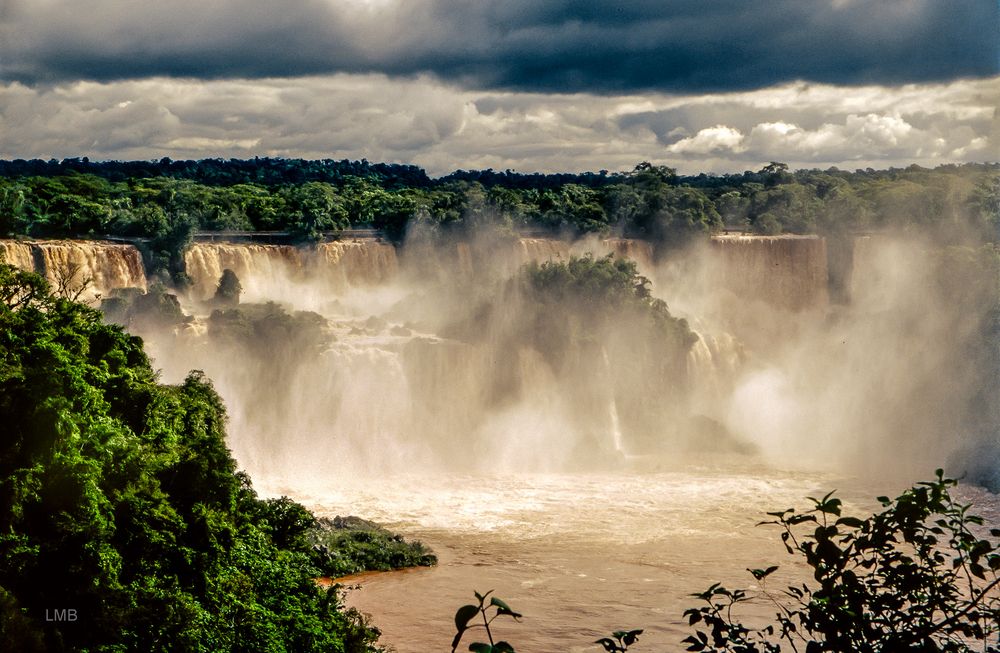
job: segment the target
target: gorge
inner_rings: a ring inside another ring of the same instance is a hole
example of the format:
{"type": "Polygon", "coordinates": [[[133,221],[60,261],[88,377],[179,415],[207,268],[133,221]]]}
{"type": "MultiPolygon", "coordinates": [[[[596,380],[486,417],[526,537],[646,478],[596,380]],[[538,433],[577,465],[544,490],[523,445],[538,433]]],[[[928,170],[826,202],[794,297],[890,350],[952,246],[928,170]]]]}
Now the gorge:
{"type": "MultiPolygon", "coordinates": [[[[184,254],[190,288],[176,292],[179,315],[130,321],[166,381],[177,382],[192,369],[204,370],[228,405],[229,446],[264,494],[288,494],[321,514],[358,513],[430,542],[442,559],[440,568],[371,578],[350,599],[372,615],[399,650],[444,648],[453,608],[473,589],[497,588],[533,620],[519,641],[539,649],[558,644],[587,651],[587,636],[567,644],[574,634],[646,627],[650,646],[678,641],[685,593],[700,589],[706,576],[730,578],[781,553],[770,535],[752,527],[764,512],[836,484],[852,502],[945,465],[982,483],[996,483],[995,359],[976,347],[989,316],[990,278],[975,250],[949,251],[918,240],[872,235],[851,238],[848,255],[830,256],[823,237],[720,235],[682,249],[658,251],[648,242],[619,238],[570,241],[483,233],[456,240],[418,233],[398,247],[378,239],[343,240],[304,247],[255,243],[194,242],[184,254]],[[603,314],[583,297],[538,294],[524,278],[524,264],[569,261],[586,253],[630,258],[679,322],[670,328],[677,340],[660,346],[628,312],[603,314]],[[219,303],[215,290],[225,269],[235,272],[243,291],[237,305],[219,303]]],[[[93,301],[164,289],[142,272],[142,254],[131,245],[78,241],[0,241],[5,260],[40,273],[93,301]]],[[[996,500],[974,490],[994,513],[996,500]]]]}

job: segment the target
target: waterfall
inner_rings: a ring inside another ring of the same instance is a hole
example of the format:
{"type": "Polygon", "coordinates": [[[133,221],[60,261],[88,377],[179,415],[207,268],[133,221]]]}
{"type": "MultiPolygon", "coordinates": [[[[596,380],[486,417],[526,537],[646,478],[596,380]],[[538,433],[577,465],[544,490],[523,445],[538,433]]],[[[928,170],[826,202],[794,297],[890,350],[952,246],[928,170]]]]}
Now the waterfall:
{"type": "Polygon", "coordinates": [[[336,287],[345,288],[355,285],[375,285],[392,280],[398,272],[398,264],[395,247],[388,243],[371,240],[351,240],[319,244],[316,249],[316,258],[310,263],[315,266],[316,271],[332,281],[336,287]]]}
{"type": "Polygon", "coordinates": [[[755,298],[777,308],[796,311],[827,307],[828,303],[828,270],[825,239],[815,236],[774,236],[718,235],[711,238],[711,248],[715,256],[720,284],[742,299],[755,298]]]}
{"type": "Polygon", "coordinates": [[[521,264],[532,262],[543,263],[549,261],[566,261],[570,255],[570,245],[567,241],[544,238],[520,238],[518,242],[520,259],[521,264]]]}
{"type": "Polygon", "coordinates": [[[697,413],[711,415],[717,412],[718,405],[730,393],[732,382],[745,363],[747,355],[741,342],[729,333],[708,334],[700,330],[695,330],[696,340],[688,354],[687,363],[688,378],[694,393],[694,409],[697,413]]]}
{"type": "Polygon", "coordinates": [[[266,297],[274,298],[281,295],[275,294],[290,281],[302,278],[302,259],[296,247],[245,243],[194,243],[185,252],[185,267],[192,284],[192,294],[196,299],[205,300],[213,297],[223,270],[230,269],[236,273],[247,297],[257,300],[266,297]]]}
{"type": "Polygon", "coordinates": [[[4,262],[27,271],[34,271],[34,259],[31,245],[20,241],[8,240],[0,240],[0,253],[4,262]]]}
{"type": "Polygon", "coordinates": [[[649,242],[635,239],[619,238],[608,238],[600,242],[606,252],[611,253],[618,257],[631,259],[636,263],[640,271],[646,271],[651,270],[654,264],[654,258],[652,245],[649,242]]]}
{"type": "Polygon", "coordinates": [[[192,294],[195,299],[206,300],[213,296],[224,269],[232,269],[243,286],[245,298],[250,301],[262,301],[279,299],[287,293],[289,284],[303,286],[320,284],[324,293],[331,290],[341,293],[351,287],[377,285],[393,279],[399,273],[395,248],[391,244],[375,240],[349,240],[321,244],[311,247],[246,243],[193,243],[184,254],[187,272],[192,281],[192,294]]]}
{"type": "Polygon", "coordinates": [[[140,252],[132,245],[93,241],[74,241],[64,240],[24,242],[7,240],[0,242],[0,248],[6,261],[20,268],[37,272],[45,276],[53,288],[75,294],[80,291],[80,299],[90,300],[100,296],[107,296],[113,291],[120,288],[139,288],[145,290],[147,283],[140,252]]]}

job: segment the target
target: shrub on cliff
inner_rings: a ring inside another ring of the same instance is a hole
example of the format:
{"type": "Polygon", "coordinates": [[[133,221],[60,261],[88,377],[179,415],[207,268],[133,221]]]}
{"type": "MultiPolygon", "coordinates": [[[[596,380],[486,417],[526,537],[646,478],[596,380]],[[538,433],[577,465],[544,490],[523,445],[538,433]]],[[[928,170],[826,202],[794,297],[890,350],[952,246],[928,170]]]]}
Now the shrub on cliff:
{"type": "Polygon", "coordinates": [[[97,311],[51,295],[42,278],[0,264],[0,482],[0,633],[10,650],[91,651],[370,651],[377,632],[367,627],[357,614],[342,609],[337,592],[320,590],[313,580],[318,572],[302,547],[281,537],[280,515],[257,498],[245,476],[239,474],[224,441],[225,409],[208,380],[195,371],[179,386],[159,385],[139,340],[104,322],[97,311]]]}

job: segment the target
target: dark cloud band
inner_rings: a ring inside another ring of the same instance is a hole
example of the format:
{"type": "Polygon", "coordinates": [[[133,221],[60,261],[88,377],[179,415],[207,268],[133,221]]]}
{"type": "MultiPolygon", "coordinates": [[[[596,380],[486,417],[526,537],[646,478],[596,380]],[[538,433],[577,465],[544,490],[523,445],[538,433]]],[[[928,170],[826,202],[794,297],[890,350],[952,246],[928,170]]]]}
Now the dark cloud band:
{"type": "Polygon", "coordinates": [[[634,0],[630,2],[507,0],[487,3],[453,0],[305,0],[278,3],[272,0],[166,0],[155,4],[115,0],[0,0],[0,78],[33,83],[79,79],[108,80],[162,76],[212,79],[286,77],[341,72],[410,76],[426,73],[468,87],[540,91],[617,93],[641,90],[696,92],[758,88],[796,79],[837,84],[896,84],[992,76],[998,73],[998,6],[995,0],[713,0],[634,0]]]}

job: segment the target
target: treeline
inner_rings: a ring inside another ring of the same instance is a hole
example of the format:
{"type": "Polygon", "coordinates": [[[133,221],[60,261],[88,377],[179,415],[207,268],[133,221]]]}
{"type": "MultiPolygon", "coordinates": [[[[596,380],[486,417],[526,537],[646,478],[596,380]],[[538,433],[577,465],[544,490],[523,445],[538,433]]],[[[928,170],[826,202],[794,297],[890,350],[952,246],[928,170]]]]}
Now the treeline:
{"type": "Polygon", "coordinates": [[[672,169],[643,162],[629,172],[550,175],[526,175],[505,171],[462,171],[434,180],[414,166],[362,162],[270,159],[92,163],[82,158],[61,161],[0,161],[0,236],[89,237],[104,235],[151,238],[153,251],[172,252],[195,230],[283,231],[303,240],[318,239],[324,231],[356,227],[378,228],[394,239],[401,239],[410,225],[418,223],[453,231],[486,224],[508,230],[531,229],[570,233],[611,232],[672,245],[696,235],[728,227],[764,234],[817,233],[887,229],[933,229],[954,241],[995,241],[1000,217],[1000,164],[974,164],[847,172],[835,169],[790,171],[785,164],[772,163],[759,171],[734,175],[681,177],[672,169]]]}

